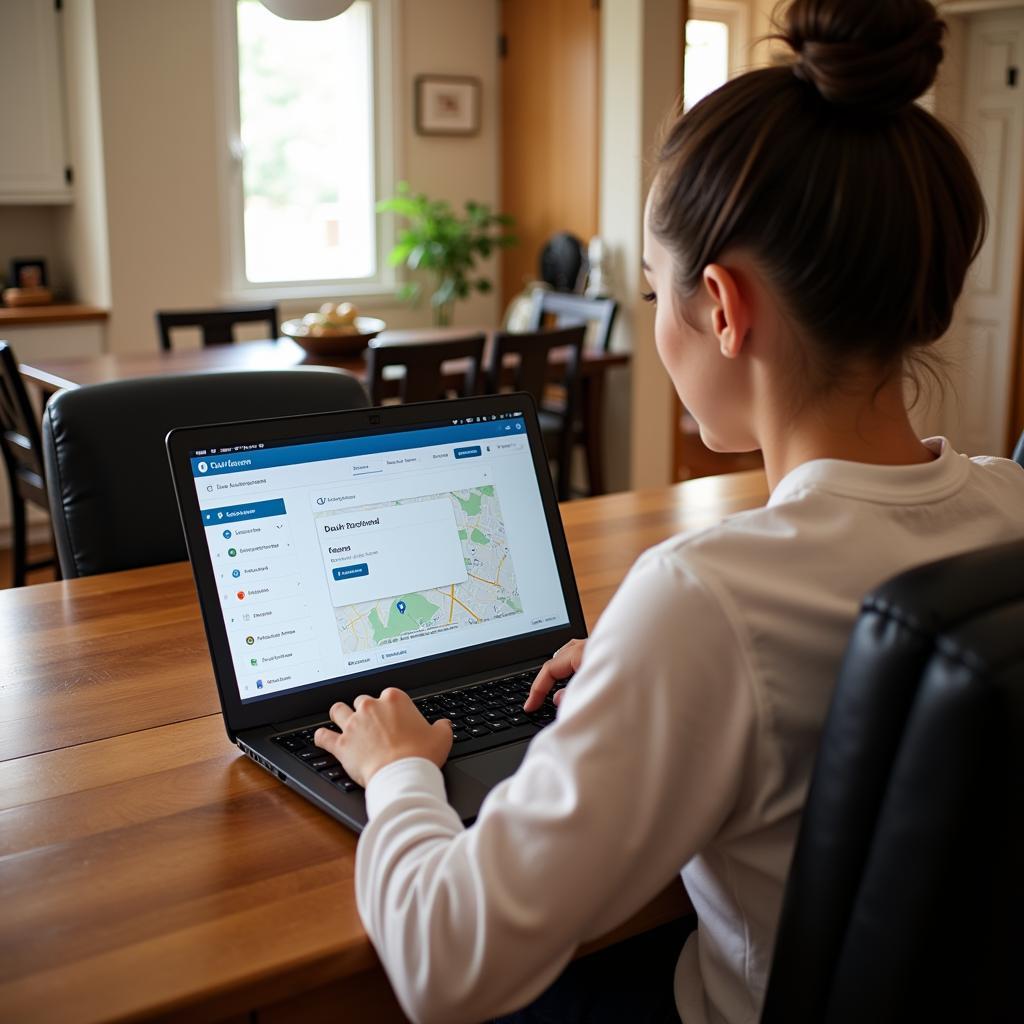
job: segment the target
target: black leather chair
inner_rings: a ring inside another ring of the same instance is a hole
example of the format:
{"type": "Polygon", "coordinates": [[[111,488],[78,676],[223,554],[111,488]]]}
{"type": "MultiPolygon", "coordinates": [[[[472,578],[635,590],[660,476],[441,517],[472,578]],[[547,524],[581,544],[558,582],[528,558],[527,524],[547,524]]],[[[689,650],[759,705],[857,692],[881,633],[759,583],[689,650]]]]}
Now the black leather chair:
{"type": "Polygon", "coordinates": [[[1024,920],[1024,545],[1024,541],[970,553],[912,570],[881,586],[866,598],[847,650],[825,727],[788,881],[762,1017],[763,1024],[892,1024],[908,1022],[1006,1022],[1024,1019],[1019,978],[1024,920]]]}
{"type": "Polygon", "coordinates": [[[187,554],[165,448],[165,435],[175,427],[366,407],[368,399],[359,380],[339,369],[311,367],[285,370],[260,370],[178,375],[104,383],[60,392],[49,401],[43,421],[43,453],[56,546],[63,575],[69,578],[183,560],[187,554]]]}
{"type": "Polygon", "coordinates": [[[452,397],[447,393],[444,369],[445,362],[466,360],[466,369],[456,393],[460,398],[476,394],[481,374],[486,335],[478,333],[457,338],[406,340],[393,341],[385,337],[377,337],[370,340],[367,353],[367,376],[372,404],[379,405],[389,396],[389,385],[397,384],[398,398],[403,403],[437,400],[452,397]],[[385,370],[391,366],[404,367],[406,373],[394,383],[385,376],[385,370]]]}
{"type": "Polygon", "coordinates": [[[171,331],[177,328],[200,328],[203,347],[232,343],[234,339],[234,326],[239,323],[266,323],[268,330],[268,337],[276,339],[279,334],[278,311],[276,306],[244,306],[186,311],[159,311],[155,314],[161,349],[167,351],[172,349],[171,331]]]}
{"type": "Polygon", "coordinates": [[[41,446],[40,430],[37,415],[30,402],[13,351],[7,342],[0,341],[0,450],[8,478],[12,524],[12,585],[16,588],[25,584],[27,572],[57,565],[56,556],[38,560],[29,560],[28,552],[27,502],[48,511],[41,446]]]}
{"type": "Polygon", "coordinates": [[[530,392],[538,407],[538,416],[548,456],[557,462],[556,489],[560,502],[570,498],[571,461],[573,434],[579,389],[579,367],[584,339],[584,327],[572,327],[564,329],[524,333],[495,332],[488,369],[488,388],[491,393],[498,393],[511,375],[511,390],[530,392]],[[545,394],[549,377],[549,355],[556,350],[565,350],[564,372],[559,382],[565,398],[560,407],[550,408],[546,405],[545,394]]]}

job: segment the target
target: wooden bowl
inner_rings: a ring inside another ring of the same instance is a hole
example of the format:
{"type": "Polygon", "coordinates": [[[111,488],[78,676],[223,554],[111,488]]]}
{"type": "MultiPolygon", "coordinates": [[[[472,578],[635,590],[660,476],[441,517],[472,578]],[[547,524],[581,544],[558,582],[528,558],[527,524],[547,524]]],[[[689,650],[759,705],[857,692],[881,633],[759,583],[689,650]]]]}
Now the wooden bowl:
{"type": "Polygon", "coordinates": [[[340,330],[335,333],[315,335],[311,333],[311,328],[299,319],[286,320],[281,326],[282,333],[291,338],[311,355],[320,356],[343,355],[357,355],[365,349],[368,341],[386,329],[385,321],[373,317],[357,316],[354,323],[354,330],[340,330]]]}

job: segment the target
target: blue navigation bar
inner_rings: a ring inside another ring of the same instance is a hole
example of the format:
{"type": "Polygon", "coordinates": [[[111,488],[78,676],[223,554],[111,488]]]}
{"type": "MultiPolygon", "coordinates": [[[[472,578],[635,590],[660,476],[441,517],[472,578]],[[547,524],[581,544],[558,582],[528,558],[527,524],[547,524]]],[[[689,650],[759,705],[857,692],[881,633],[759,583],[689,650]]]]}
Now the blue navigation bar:
{"type": "Polygon", "coordinates": [[[193,476],[199,478],[241,472],[255,472],[276,467],[442,445],[492,438],[525,431],[524,419],[517,418],[478,423],[381,434],[358,438],[290,445],[230,454],[195,457],[190,459],[193,476]]]}
{"type": "Polygon", "coordinates": [[[454,458],[459,459],[481,456],[481,446],[476,445],[474,446],[456,448],[454,451],[454,458]]]}
{"type": "Polygon", "coordinates": [[[286,514],[284,499],[272,499],[205,510],[203,514],[204,526],[209,527],[219,526],[272,516],[280,516],[286,514]]]}
{"type": "Polygon", "coordinates": [[[338,581],[350,578],[367,576],[369,571],[367,563],[359,563],[352,565],[334,568],[332,572],[334,580],[338,581]]]}

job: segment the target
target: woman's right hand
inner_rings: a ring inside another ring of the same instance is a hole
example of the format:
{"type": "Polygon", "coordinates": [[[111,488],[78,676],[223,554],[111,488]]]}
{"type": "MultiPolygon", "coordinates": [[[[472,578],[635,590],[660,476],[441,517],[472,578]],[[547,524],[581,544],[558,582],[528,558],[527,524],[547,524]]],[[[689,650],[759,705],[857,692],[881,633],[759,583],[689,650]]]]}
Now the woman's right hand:
{"type": "MultiPolygon", "coordinates": [[[[531,712],[538,710],[542,705],[545,698],[554,686],[560,681],[569,679],[580,667],[586,641],[582,639],[575,639],[570,641],[557,651],[541,668],[531,687],[530,693],[524,704],[524,711],[531,712]]],[[[561,701],[563,690],[558,690],[553,699],[557,706],[561,701]]]]}

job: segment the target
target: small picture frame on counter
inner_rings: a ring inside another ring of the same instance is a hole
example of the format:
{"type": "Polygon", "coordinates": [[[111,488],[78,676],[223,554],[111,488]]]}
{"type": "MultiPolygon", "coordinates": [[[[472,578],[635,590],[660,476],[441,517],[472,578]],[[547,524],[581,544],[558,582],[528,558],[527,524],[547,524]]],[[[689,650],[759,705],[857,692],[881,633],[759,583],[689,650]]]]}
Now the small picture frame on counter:
{"type": "Polygon", "coordinates": [[[48,286],[46,261],[42,258],[11,259],[8,283],[9,287],[20,289],[44,288],[48,286]]]}

